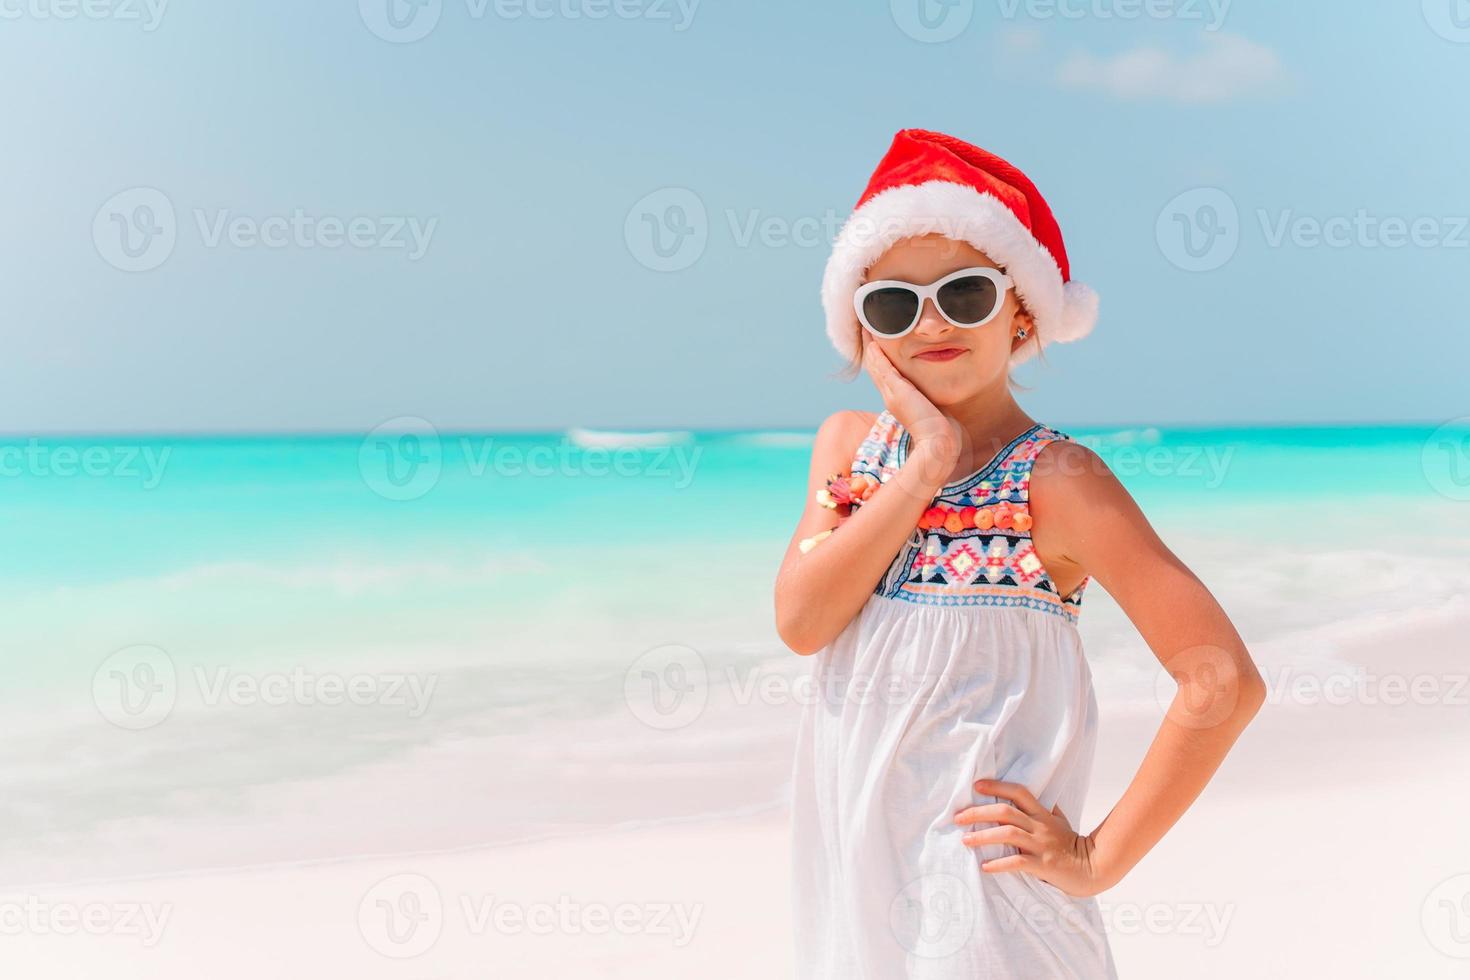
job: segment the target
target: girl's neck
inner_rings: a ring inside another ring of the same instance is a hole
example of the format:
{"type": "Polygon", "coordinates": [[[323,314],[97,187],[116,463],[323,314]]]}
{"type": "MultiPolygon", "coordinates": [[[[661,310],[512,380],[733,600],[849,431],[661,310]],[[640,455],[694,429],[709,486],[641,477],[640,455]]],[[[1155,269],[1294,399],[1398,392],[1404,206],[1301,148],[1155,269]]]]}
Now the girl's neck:
{"type": "Polygon", "coordinates": [[[960,424],[967,435],[976,442],[1007,441],[1035,423],[1019,405],[1004,382],[997,389],[988,389],[960,402],[939,406],[942,413],[960,424]]]}
{"type": "Polygon", "coordinates": [[[959,424],[967,438],[968,459],[962,458],[957,465],[957,472],[968,472],[989,458],[1011,440],[1035,424],[1034,420],[1018,405],[1003,378],[999,386],[979,393],[963,401],[939,407],[942,413],[959,424]]]}

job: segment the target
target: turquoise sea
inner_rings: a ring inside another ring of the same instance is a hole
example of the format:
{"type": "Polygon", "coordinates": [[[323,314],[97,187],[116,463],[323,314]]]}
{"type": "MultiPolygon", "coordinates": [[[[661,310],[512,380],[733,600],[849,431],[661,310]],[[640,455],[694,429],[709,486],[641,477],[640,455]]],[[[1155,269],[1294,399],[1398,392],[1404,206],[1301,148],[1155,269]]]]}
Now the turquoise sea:
{"type": "MultiPolygon", "coordinates": [[[[771,804],[791,711],[779,698],[751,697],[744,677],[787,677],[800,666],[775,638],[770,602],[773,575],[802,504],[810,432],[727,432],[495,434],[439,432],[419,420],[399,420],[366,436],[0,439],[0,606],[6,735],[0,755],[0,867],[13,883],[148,874],[197,867],[321,859],[355,853],[454,847],[771,804]],[[696,652],[706,673],[708,709],[671,733],[629,701],[640,657],[669,644],[696,652]],[[597,807],[572,805],[596,788],[597,807]]],[[[1431,617],[1470,595],[1470,425],[1067,429],[1102,454],[1170,543],[1223,601],[1264,665],[1323,665],[1354,630],[1431,617]]],[[[1099,588],[1085,602],[1081,625],[1101,698],[1112,703],[1147,703],[1157,668],[1119,610],[1099,588]]]]}

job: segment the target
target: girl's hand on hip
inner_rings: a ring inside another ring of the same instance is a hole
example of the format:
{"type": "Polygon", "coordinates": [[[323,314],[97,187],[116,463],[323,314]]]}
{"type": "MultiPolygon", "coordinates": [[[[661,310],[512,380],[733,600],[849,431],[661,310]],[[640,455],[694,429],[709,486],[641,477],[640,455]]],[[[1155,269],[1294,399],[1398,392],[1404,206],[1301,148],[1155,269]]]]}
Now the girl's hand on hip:
{"type": "Polygon", "coordinates": [[[1013,802],[972,806],[955,814],[955,822],[963,826],[987,822],[1000,825],[964,834],[963,843],[972,848],[987,845],[1010,845],[1021,852],[981,863],[981,870],[988,873],[1026,872],[1071,895],[1081,897],[1096,895],[1108,886],[1097,874],[1093,839],[1076,833],[1060,807],[1046,810],[1028,789],[1021,784],[996,780],[980,780],[974,784],[975,790],[983,794],[1001,797],[1013,802]]]}
{"type": "Polygon", "coordinates": [[[916,452],[921,449],[938,463],[952,466],[958,461],[962,446],[963,433],[958,423],[944,415],[932,402],[898,371],[891,361],[875,342],[867,342],[862,353],[864,366],[884,400],[885,406],[909,433],[916,452]]]}

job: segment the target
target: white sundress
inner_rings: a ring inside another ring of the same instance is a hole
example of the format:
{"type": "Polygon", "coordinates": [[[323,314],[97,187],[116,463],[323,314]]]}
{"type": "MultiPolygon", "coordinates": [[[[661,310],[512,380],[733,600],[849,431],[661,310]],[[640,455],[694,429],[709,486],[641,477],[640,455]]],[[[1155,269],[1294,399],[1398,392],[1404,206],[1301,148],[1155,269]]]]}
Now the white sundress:
{"type": "MultiPolygon", "coordinates": [[[[984,468],[941,489],[929,513],[952,518],[945,526],[914,532],[854,621],[813,659],[811,696],[803,709],[793,776],[793,891],[798,975],[803,980],[897,980],[901,978],[1088,978],[1117,976],[1096,898],[1074,898],[1027,872],[982,873],[979,863],[1018,852],[1009,844],[967,848],[961,838],[978,827],[956,825],[952,815],[967,806],[1005,800],[976,793],[972,783],[985,777],[1024,784],[1048,810],[1057,803],[1076,827],[1082,812],[1094,754],[1098,710],[1076,623],[1082,587],[1062,600],[1036,556],[1029,532],[1029,477],[1035,457],[1046,444],[1071,437],[1037,424],[1004,448],[984,468]]],[[[851,470],[886,480],[902,465],[910,439],[896,419],[884,411],[860,446],[851,470]]]]}

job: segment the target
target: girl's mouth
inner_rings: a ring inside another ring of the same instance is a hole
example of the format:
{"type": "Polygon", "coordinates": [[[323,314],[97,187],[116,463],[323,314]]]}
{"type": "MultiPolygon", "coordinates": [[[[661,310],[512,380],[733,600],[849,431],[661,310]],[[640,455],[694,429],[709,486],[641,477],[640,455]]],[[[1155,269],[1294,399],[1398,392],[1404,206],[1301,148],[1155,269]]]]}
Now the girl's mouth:
{"type": "Polygon", "coordinates": [[[914,359],[936,362],[944,362],[949,361],[968,353],[965,348],[948,347],[950,348],[938,348],[926,350],[913,355],[914,359]]]}

